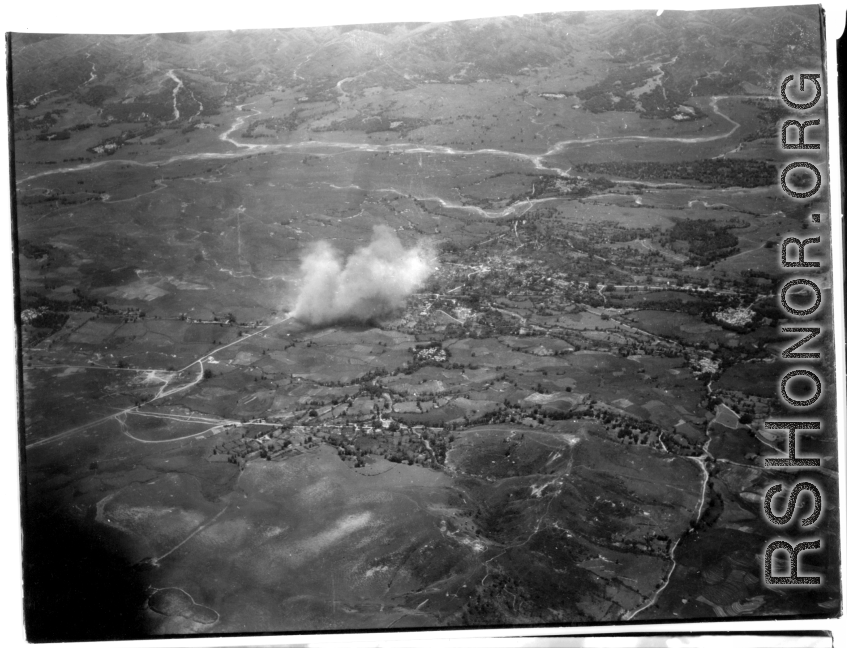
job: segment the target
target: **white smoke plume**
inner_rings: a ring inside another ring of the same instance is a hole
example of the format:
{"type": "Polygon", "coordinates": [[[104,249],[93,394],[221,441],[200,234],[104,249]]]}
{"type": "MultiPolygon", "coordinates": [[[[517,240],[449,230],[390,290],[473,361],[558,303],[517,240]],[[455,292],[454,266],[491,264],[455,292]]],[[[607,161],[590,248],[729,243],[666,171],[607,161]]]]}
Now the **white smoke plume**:
{"type": "Polygon", "coordinates": [[[431,247],[422,242],[407,250],[389,227],[376,226],[371,243],[358,249],[345,259],[339,251],[326,241],[318,241],[305,254],[300,265],[300,287],[291,316],[307,325],[318,326],[347,321],[370,322],[386,317],[403,306],[404,299],[420,288],[435,269],[436,257],[431,247]]]}

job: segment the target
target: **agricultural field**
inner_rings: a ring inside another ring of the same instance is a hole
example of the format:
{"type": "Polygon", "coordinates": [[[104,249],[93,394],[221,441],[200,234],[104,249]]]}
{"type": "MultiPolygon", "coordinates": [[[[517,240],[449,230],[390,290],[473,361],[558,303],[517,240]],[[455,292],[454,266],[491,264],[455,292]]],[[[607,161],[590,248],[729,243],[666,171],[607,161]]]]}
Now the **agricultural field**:
{"type": "MultiPolygon", "coordinates": [[[[809,230],[809,213],[785,197],[778,187],[774,92],[785,64],[820,64],[819,17],[814,7],[688,13],[568,13],[459,22],[129,36],[11,35],[12,91],[27,630],[32,640],[133,639],[154,636],[662,621],[741,616],[828,615],[838,611],[838,561],[828,546],[808,566],[826,575],[826,586],[791,596],[762,584],[759,555],[772,529],[761,513],[761,490],[782,473],[763,467],[777,446],[764,421],[787,412],[777,393],[780,374],[779,239],[809,230]],[[780,48],[768,35],[799,24],[793,49],[780,48]],[[94,608],[103,624],[77,623],[94,608]]],[[[823,455],[822,479],[832,480],[838,465],[832,439],[809,437],[802,448],[823,455]]]]}

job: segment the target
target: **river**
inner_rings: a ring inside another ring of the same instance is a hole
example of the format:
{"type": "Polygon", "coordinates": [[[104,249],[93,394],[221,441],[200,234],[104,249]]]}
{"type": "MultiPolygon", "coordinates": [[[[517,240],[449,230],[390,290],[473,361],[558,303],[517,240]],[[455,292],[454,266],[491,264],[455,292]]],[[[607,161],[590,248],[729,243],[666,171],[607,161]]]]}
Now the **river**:
{"type": "Polygon", "coordinates": [[[172,69],[168,71],[167,76],[176,82],[177,84],[173,91],[173,105],[174,117],[172,121],[176,121],[180,118],[180,114],[179,110],[177,106],[177,99],[179,91],[183,88],[183,82],[174,74],[174,70],[172,69]]]}
{"type": "MultiPolygon", "coordinates": [[[[490,148],[470,149],[458,149],[444,145],[396,144],[373,144],[367,143],[306,141],[283,144],[263,144],[243,143],[231,137],[248,119],[263,114],[258,109],[250,109],[251,114],[237,116],[228,130],[220,135],[219,139],[234,146],[242,151],[181,154],[160,161],[142,162],[123,160],[106,160],[47,170],[18,180],[15,184],[19,185],[41,177],[61,173],[69,173],[91,169],[106,164],[133,164],[152,167],[157,167],[183,161],[238,158],[255,151],[282,151],[319,149],[324,148],[363,152],[383,152],[407,154],[422,154],[453,156],[484,155],[507,157],[532,164],[535,169],[542,171],[553,171],[562,177],[571,177],[567,170],[545,164],[545,159],[560,154],[571,145],[592,145],[620,141],[631,141],[674,142],[689,144],[705,143],[728,138],[741,126],[718,109],[718,101],[734,97],[731,94],[711,97],[710,104],[714,112],[732,125],[730,130],[722,134],[698,137],[662,137],[630,135],[601,138],[587,138],[558,141],[544,153],[534,154],[490,148]]],[[[491,217],[512,215],[517,208],[517,204],[499,212],[491,212],[466,206],[461,207],[491,217]]],[[[177,95],[183,84],[171,69],[167,75],[179,83],[174,90],[174,108],[175,120],[180,116],[177,106],[177,95]]],[[[235,107],[240,113],[246,108],[256,102],[251,102],[235,107]]],[[[443,200],[435,197],[423,197],[420,199],[443,200]]],[[[531,206],[532,200],[520,204],[531,206]]],[[[662,183],[656,186],[670,185],[675,183],[662,183]]]]}

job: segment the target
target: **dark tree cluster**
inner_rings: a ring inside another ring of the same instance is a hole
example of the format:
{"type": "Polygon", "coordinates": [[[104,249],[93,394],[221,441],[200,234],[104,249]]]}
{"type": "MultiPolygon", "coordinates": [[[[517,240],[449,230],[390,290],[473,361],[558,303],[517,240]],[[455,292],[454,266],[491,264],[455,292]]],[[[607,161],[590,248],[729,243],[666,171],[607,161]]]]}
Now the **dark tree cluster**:
{"type": "Polygon", "coordinates": [[[574,170],[579,173],[599,173],[645,181],[680,180],[690,180],[721,187],[752,187],[767,186],[775,183],[777,176],[776,168],[771,164],[762,160],[721,158],[719,159],[707,159],[675,163],[651,162],[630,162],[620,161],[601,163],[582,163],[574,166],[574,170]]]}
{"type": "Polygon", "coordinates": [[[738,239],[727,227],[723,227],[710,220],[678,220],[667,233],[670,243],[681,241],[688,243],[688,253],[692,260],[700,265],[704,265],[730,254],[738,246],[738,239]]]}

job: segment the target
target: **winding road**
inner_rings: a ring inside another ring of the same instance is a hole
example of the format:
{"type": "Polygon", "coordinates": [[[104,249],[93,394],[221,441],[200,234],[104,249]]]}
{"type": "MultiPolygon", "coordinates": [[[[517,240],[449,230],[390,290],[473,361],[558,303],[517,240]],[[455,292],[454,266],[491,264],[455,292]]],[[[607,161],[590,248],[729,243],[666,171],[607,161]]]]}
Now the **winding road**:
{"type": "MultiPolygon", "coordinates": [[[[278,321],[258,329],[252,333],[238,338],[233,342],[217,348],[213,352],[205,354],[177,371],[171,372],[164,372],[160,370],[146,369],[133,371],[145,371],[157,376],[161,373],[166,374],[163,385],[155,396],[144,404],[149,404],[189,389],[200,383],[203,379],[204,370],[203,362],[225,349],[240,343],[290,319],[292,315],[288,315],[278,321]],[[197,364],[201,365],[196,377],[190,382],[175,388],[167,390],[174,378],[197,364]]],[[[28,450],[56,442],[83,431],[90,429],[110,420],[117,420],[121,426],[122,432],[126,433],[125,422],[127,414],[138,414],[143,404],[127,408],[57,434],[28,444],[24,448],[28,450]]],[[[198,433],[175,439],[169,439],[162,442],[173,442],[204,434],[210,430],[205,430],[198,433]]],[[[103,367],[80,367],[87,369],[103,369],[103,367]]],[[[151,442],[129,436],[135,440],[141,442],[151,442]]],[[[220,420],[215,426],[226,423],[228,421],[220,420]]]]}

